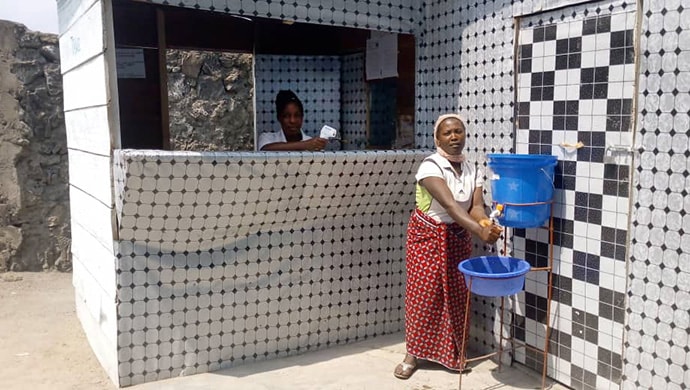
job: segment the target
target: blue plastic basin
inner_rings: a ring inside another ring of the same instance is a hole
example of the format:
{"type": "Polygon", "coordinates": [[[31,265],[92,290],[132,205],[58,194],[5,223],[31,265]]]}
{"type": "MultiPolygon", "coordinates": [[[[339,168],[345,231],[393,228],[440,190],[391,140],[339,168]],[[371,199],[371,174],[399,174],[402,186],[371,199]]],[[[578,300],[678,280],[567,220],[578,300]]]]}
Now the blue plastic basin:
{"type": "Polygon", "coordinates": [[[472,293],[479,295],[491,297],[509,296],[520,292],[524,287],[525,275],[530,271],[531,267],[527,261],[511,257],[501,256],[481,256],[462,261],[458,266],[459,270],[464,274],[465,282],[472,293]]]}

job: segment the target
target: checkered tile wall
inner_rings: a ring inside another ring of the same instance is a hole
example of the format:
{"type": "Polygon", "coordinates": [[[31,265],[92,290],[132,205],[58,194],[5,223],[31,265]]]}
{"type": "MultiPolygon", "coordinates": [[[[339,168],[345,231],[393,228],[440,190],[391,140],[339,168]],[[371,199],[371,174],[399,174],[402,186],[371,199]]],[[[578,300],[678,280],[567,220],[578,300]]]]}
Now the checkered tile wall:
{"type": "MultiPolygon", "coordinates": [[[[626,249],[630,163],[628,156],[617,156],[617,149],[606,148],[615,145],[632,145],[631,123],[635,74],[633,40],[636,19],[635,4],[628,1],[609,1],[582,5],[522,18],[520,24],[517,64],[517,118],[516,153],[551,154],[559,157],[554,210],[556,270],[552,308],[554,315],[549,362],[549,375],[576,389],[618,389],[621,381],[625,291],[626,249]],[[585,146],[578,149],[571,146],[581,141],[585,146]]],[[[543,346],[547,288],[545,276],[530,274],[517,315],[518,337],[535,346],[543,346]]],[[[545,264],[548,257],[548,236],[532,230],[516,230],[513,242],[516,255],[536,265],[545,264]]],[[[526,350],[515,354],[520,361],[541,371],[541,356],[526,350]]]]}
{"type": "Polygon", "coordinates": [[[242,363],[304,352],[403,330],[404,234],[413,201],[414,166],[426,155],[421,152],[275,153],[253,154],[118,151],[115,168],[119,240],[117,244],[118,350],[120,384],[124,386],[176,376],[210,371],[242,363]]]}

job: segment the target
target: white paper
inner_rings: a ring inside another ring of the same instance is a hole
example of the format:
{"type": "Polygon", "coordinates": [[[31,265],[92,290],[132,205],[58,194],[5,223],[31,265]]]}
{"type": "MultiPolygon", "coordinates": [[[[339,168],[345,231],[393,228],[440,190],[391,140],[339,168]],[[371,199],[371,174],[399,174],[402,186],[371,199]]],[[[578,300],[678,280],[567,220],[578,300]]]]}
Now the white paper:
{"type": "Polygon", "coordinates": [[[324,125],[321,130],[320,133],[320,138],[328,139],[332,138],[336,138],[337,134],[337,130],[327,125],[324,125]]]}
{"type": "Polygon", "coordinates": [[[117,74],[118,78],[141,79],[146,78],[144,55],[143,49],[137,48],[117,48],[116,52],[117,74]]]}
{"type": "Polygon", "coordinates": [[[394,77],[398,76],[397,66],[398,48],[398,39],[397,34],[393,33],[380,32],[372,31],[371,36],[367,41],[366,46],[366,74],[367,80],[394,77]]]}

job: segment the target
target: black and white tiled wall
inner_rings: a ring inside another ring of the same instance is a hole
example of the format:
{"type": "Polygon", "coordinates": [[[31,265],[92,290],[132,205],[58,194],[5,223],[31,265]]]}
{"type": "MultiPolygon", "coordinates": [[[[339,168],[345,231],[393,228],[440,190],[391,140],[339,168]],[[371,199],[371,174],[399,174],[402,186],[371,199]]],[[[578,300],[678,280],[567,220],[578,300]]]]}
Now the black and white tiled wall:
{"type": "Polygon", "coordinates": [[[403,329],[404,239],[406,224],[415,201],[412,192],[414,167],[427,153],[415,151],[322,153],[194,153],[118,150],[115,167],[119,240],[117,244],[118,349],[120,384],[124,386],[177,376],[210,371],[243,363],[304,352],[393,332],[403,329]]]}
{"type": "MultiPolygon", "coordinates": [[[[521,18],[517,49],[517,110],[516,152],[524,154],[546,154],[558,156],[554,213],[555,242],[554,253],[555,271],[553,292],[549,365],[549,376],[576,389],[619,389],[621,380],[626,278],[630,160],[627,155],[619,156],[618,145],[631,145],[635,73],[634,52],[636,17],[635,2],[617,0],[585,4],[521,18]]],[[[543,348],[547,285],[545,276],[530,274],[526,283],[524,301],[520,303],[517,316],[518,336],[531,345],[543,348]]],[[[545,231],[516,229],[513,240],[514,254],[536,265],[544,265],[548,257],[548,238],[545,231]]],[[[540,371],[542,364],[541,355],[522,350],[515,356],[520,361],[540,371]]]]}

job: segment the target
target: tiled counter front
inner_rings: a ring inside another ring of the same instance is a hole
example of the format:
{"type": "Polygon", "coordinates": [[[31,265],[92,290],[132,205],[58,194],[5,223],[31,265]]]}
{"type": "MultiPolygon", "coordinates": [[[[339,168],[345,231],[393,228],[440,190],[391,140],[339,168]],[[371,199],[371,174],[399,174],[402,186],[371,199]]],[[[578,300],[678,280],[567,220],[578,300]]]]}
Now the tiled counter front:
{"type": "Polygon", "coordinates": [[[119,236],[117,252],[117,292],[119,376],[123,386],[181,375],[210,371],[247,362],[294,354],[403,330],[404,250],[405,225],[413,206],[413,171],[428,151],[241,154],[136,151],[116,151],[115,175],[119,236]]]}

